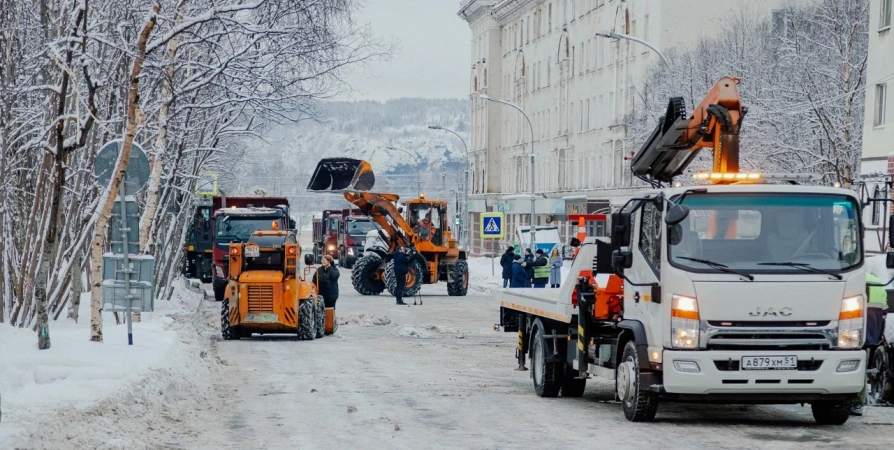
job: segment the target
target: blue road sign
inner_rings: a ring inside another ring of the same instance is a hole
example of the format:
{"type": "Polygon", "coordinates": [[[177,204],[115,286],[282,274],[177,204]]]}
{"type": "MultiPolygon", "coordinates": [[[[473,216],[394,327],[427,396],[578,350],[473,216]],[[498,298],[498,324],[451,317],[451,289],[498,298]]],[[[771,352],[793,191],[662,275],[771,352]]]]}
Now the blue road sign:
{"type": "Polygon", "coordinates": [[[480,232],[480,237],[484,239],[503,239],[505,232],[503,225],[503,221],[504,217],[503,213],[480,213],[480,220],[479,228],[480,232]]]}

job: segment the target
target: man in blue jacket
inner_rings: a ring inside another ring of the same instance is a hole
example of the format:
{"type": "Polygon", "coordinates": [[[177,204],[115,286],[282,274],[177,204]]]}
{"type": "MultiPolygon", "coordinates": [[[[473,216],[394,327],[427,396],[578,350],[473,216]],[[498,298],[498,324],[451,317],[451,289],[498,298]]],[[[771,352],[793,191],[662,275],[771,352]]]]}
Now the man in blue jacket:
{"type": "Polygon", "coordinates": [[[404,247],[395,252],[393,256],[393,266],[396,282],[395,294],[396,300],[396,305],[406,305],[406,303],[402,300],[410,261],[408,255],[410,248],[404,247]]]}
{"type": "Polygon", "coordinates": [[[510,284],[510,288],[529,288],[527,272],[523,261],[520,255],[515,255],[511,270],[512,276],[510,284]]]}

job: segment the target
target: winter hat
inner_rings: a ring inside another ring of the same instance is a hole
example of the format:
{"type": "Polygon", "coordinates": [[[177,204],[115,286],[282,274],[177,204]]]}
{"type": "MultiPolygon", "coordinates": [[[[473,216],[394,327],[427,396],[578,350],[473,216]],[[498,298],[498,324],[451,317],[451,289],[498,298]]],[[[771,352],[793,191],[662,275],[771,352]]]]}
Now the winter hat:
{"type": "Polygon", "coordinates": [[[544,253],[545,252],[541,249],[537,249],[535,253],[539,255],[543,255],[544,253]]]}
{"type": "Polygon", "coordinates": [[[520,261],[522,259],[520,255],[515,255],[513,259],[515,260],[513,261],[520,261]]]}
{"type": "Polygon", "coordinates": [[[507,251],[512,252],[514,252],[514,247],[511,246],[507,248],[507,251]]]}

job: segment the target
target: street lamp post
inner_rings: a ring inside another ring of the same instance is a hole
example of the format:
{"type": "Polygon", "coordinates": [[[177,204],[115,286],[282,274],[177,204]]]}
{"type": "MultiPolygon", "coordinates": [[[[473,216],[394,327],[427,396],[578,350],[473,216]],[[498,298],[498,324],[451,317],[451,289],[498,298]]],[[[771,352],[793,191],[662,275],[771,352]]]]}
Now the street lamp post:
{"type": "Polygon", "coordinates": [[[464,179],[462,189],[463,199],[462,206],[458,201],[456,205],[457,212],[462,218],[462,223],[460,227],[460,239],[465,249],[468,245],[467,238],[467,223],[468,218],[465,204],[468,200],[468,183],[470,164],[469,149],[461,135],[450,129],[448,129],[438,125],[431,125],[427,128],[434,130],[441,130],[451,133],[461,140],[465,150],[466,162],[466,167],[464,173],[464,179]]]}
{"type": "Polygon", "coordinates": [[[518,106],[512,103],[502,100],[489,97],[487,94],[481,94],[479,97],[485,100],[503,104],[512,107],[521,113],[526,120],[529,126],[531,138],[530,140],[531,150],[530,154],[531,174],[530,190],[531,200],[530,227],[530,247],[533,252],[535,245],[535,184],[534,145],[534,135],[532,123],[526,113],[518,106]]]}
{"type": "MultiPolygon", "coordinates": [[[[421,180],[419,174],[418,160],[416,162],[416,175],[417,193],[417,197],[421,192],[421,180]]],[[[389,146],[385,149],[400,151],[408,155],[414,159],[418,159],[418,156],[413,154],[408,151],[398,148],[389,146]]]]}
{"type": "Polygon", "coordinates": [[[648,42],[630,35],[623,34],[612,32],[598,32],[594,35],[601,37],[618,40],[620,39],[624,39],[639,43],[649,48],[657,54],[661,59],[666,68],[671,68],[667,60],[663,54],[653,45],[648,42]]]}

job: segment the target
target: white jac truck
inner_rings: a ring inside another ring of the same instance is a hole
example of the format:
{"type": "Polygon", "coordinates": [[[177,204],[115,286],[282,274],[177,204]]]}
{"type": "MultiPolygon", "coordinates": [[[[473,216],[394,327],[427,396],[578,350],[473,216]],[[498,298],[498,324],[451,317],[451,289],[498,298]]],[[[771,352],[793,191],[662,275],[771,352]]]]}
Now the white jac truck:
{"type": "Polygon", "coordinates": [[[656,186],[634,197],[611,217],[611,238],[585,238],[561,289],[507,289],[496,291],[501,301],[500,321],[504,331],[518,331],[517,360],[522,371],[528,358],[537,396],[582,396],[588,376],[598,376],[615,381],[626,419],[633,421],[652,420],[661,401],[750,404],[810,403],[815,420],[822,424],[843,424],[858,393],[863,389],[867,363],[864,350],[866,289],[860,201],[853,190],[796,184],[806,176],[738,173],[738,129],[745,111],[739,103],[736,78],[722,78],[691,116],[686,116],[681,98],[673,98],[666,116],[632,162],[632,171],[656,186]],[[714,148],[714,172],[696,174],[695,178],[711,184],[662,188],[685,169],[700,148],[714,148]]]}

